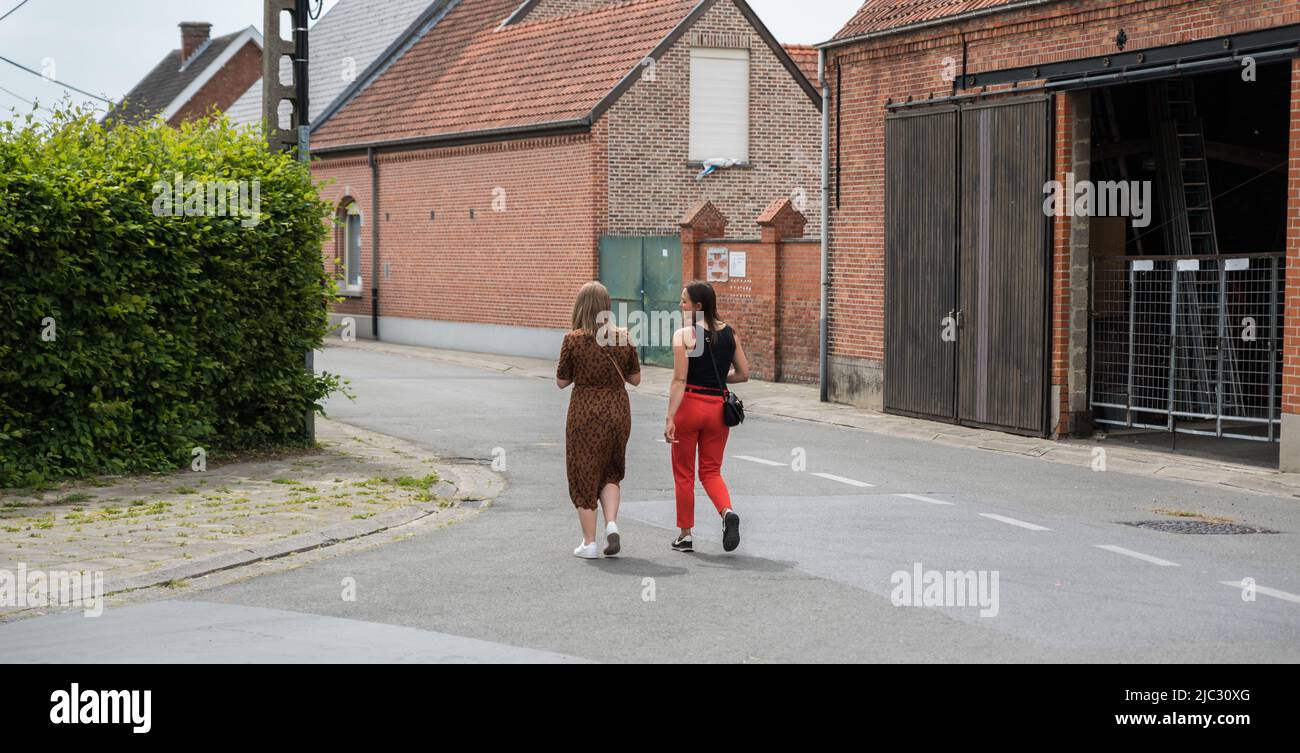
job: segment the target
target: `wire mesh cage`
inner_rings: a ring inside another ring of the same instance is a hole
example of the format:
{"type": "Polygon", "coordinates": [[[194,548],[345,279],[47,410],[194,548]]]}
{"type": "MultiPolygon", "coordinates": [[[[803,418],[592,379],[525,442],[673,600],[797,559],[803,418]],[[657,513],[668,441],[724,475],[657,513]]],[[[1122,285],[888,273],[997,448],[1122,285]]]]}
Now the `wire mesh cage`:
{"type": "Polygon", "coordinates": [[[1229,256],[1099,257],[1092,262],[1090,403],[1095,423],[1264,441],[1278,441],[1281,397],[1281,355],[1285,269],[1283,256],[1260,254],[1229,256]]]}

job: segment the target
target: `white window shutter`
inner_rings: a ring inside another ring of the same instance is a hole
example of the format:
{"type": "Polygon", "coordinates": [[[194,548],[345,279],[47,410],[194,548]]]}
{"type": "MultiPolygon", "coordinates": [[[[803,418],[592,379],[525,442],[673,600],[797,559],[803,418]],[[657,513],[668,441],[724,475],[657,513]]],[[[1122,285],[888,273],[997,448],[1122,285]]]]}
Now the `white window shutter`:
{"type": "Polygon", "coordinates": [[[360,290],[362,282],[361,267],[361,237],[362,217],[359,209],[354,203],[348,207],[346,230],[345,287],[350,290],[360,290]]]}
{"type": "Polygon", "coordinates": [[[700,162],[713,159],[731,159],[740,162],[749,162],[749,51],[744,49],[726,49],[696,48],[691,50],[690,93],[690,137],[689,160],[700,162]]]}

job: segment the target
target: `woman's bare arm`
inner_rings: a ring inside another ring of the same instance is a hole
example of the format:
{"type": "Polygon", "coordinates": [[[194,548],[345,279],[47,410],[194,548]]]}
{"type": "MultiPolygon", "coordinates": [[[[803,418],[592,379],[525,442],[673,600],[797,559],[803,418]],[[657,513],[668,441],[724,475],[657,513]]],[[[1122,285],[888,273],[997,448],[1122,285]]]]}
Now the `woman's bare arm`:
{"type": "Polygon", "coordinates": [[[687,340],[688,334],[693,336],[694,331],[690,328],[683,328],[675,333],[673,339],[673,354],[674,364],[672,381],[670,387],[670,397],[665,429],[665,440],[672,443],[676,443],[674,418],[684,399],[688,369],[687,340]]]}
{"type": "Polygon", "coordinates": [[[733,333],[733,337],[735,341],[735,352],[733,364],[733,371],[727,375],[727,382],[731,384],[745,383],[749,380],[748,366],[749,366],[745,352],[738,336],[733,333]]]}

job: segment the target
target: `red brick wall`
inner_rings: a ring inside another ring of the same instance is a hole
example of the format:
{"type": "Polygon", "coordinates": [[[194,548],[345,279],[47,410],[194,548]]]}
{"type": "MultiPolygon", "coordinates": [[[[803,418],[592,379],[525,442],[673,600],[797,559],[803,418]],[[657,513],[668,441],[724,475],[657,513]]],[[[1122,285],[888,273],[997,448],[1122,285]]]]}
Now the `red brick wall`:
{"type": "Polygon", "coordinates": [[[1285,320],[1282,374],[1282,412],[1290,414],[1300,414],[1300,58],[1292,62],[1288,192],[1287,212],[1288,216],[1285,304],[1285,320]]]}
{"type": "Polygon", "coordinates": [[[815,383],[818,377],[820,348],[818,331],[820,242],[795,240],[780,243],[715,239],[700,241],[695,248],[693,269],[687,271],[690,278],[704,279],[708,248],[715,247],[746,253],[746,278],[713,283],[721,317],[737,329],[750,362],[751,374],[754,378],[773,381],[815,383]]]}
{"type": "MultiPolygon", "coordinates": [[[[758,229],[754,221],[775,196],[791,196],[806,217],[820,217],[820,110],[730,0],[720,0],[654,65],[652,81],[648,72],[615,103],[601,120],[609,122],[609,233],[639,235],[673,234],[685,209],[701,200],[711,200],[733,223],[727,230],[736,237],[757,237],[758,229]],[[700,181],[694,179],[701,168],[689,164],[690,49],[696,46],[725,45],[750,49],[750,169],[724,169],[700,181]]],[[[820,237],[818,222],[807,228],[810,235],[820,237]]]]}
{"type": "MultiPolygon", "coordinates": [[[[337,210],[343,206],[346,199],[354,200],[362,214],[361,252],[362,264],[362,286],[360,298],[348,298],[333,308],[340,314],[369,316],[371,312],[370,300],[372,288],[371,224],[374,220],[372,212],[371,175],[367,159],[363,156],[317,161],[313,163],[313,176],[322,183],[322,197],[337,210]]],[[[329,236],[322,250],[327,272],[336,280],[342,279],[343,228],[331,226],[329,236]]]]}
{"type": "MultiPolygon", "coordinates": [[[[563,329],[568,327],[573,297],[582,284],[596,278],[596,225],[591,138],[580,135],[380,155],[380,262],[392,275],[380,281],[381,316],[563,329]]],[[[366,223],[363,234],[364,299],[339,304],[337,312],[369,314],[371,257],[370,174],[363,158],[322,159],[313,166],[316,177],[336,179],[325,191],[328,201],[337,202],[348,192],[360,202],[366,223]]],[[[323,250],[327,260],[335,254],[332,241],[323,250]]]]}
{"type": "MultiPolygon", "coordinates": [[[[1300,23],[1300,4],[1293,0],[1146,0],[1135,2],[1105,2],[1074,0],[876,39],[828,51],[828,80],[832,88],[830,107],[832,146],[831,278],[829,344],[831,354],[877,364],[883,360],[884,185],[884,134],[886,102],[951,95],[952,82],[944,79],[947,58],[960,64],[963,55],[961,31],[967,44],[968,72],[972,73],[1101,55],[1115,50],[1114,39],[1120,27],[1127,31],[1129,51],[1290,24],[1300,23]],[[842,94],[837,94],[837,79],[842,79],[842,94]]],[[[1060,328],[1067,327],[1068,299],[1053,301],[1054,346],[1052,365],[1053,383],[1064,384],[1066,362],[1060,328]]],[[[1056,287],[1060,290],[1067,268],[1059,265],[1068,244],[1069,223],[1058,223],[1053,241],[1057,265],[1056,287]]],[[[1058,136],[1063,124],[1058,110],[1058,136]]]]}
{"type": "Polygon", "coordinates": [[[751,378],[774,381],[776,376],[776,269],[778,252],[773,246],[756,242],[715,240],[700,243],[697,258],[699,266],[694,277],[702,280],[706,276],[703,267],[707,258],[707,250],[712,247],[724,247],[733,253],[743,252],[747,253],[746,278],[712,283],[718,299],[718,315],[735,328],[748,358],[751,378]]]}
{"type": "Polygon", "coordinates": [[[820,340],[819,326],[820,308],[820,267],[821,249],[819,241],[787,241],[780,246],[776,294],[777,298],[778,333],[777,352],[778,380],[785,382],[817,383],[819,378],[820,340]]]}
{"type": "Polygon", "coordinates": [[[262,50],[250,40],[210,79],[194,95],[168,122],[175,127],[186,121],[207,115],[214,106],[224,112],[261,77],[262,50]]]}

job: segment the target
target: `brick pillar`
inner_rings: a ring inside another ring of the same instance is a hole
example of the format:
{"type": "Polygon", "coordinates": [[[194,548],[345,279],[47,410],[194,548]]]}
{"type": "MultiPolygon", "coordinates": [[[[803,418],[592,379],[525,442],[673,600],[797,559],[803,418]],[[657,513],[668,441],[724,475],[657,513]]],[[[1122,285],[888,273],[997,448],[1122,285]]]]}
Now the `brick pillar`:
{"type": "Polygon", "coordinates": [[[1286,275],[1283,340],[1281,438],[1279,469],[1285,472],[1300,472],[1300,58],[1292,62],[1287,209],[1286,275]]]}
{"type": "Polygon", "coordinates": [[[795,209],[790,199],[784,197],[773,202],[757,219],[761,232],[761,241],[770,260],[770,274],[764,275],[761,288],[754,291],[763,304],[764,317],[770,324],[770,362],[772,366],[772,381],[781,381],[780,358],[781,339],[779,309],[779,282],[781,271],[781,247],[784,239],[803,237],[807,219],[795,209]]]}
{"type": "Polygon", "coordinates": [[[700,201],[693,205],[687,211],[680,222],[680,241],[682,249],[682,278],[683,284],[703,277],[703,263],[700,257],[699,246],[705,239],[725,237],[726,219],[711,201],[700,201]]]}
{"type": "MultiPolygon", "coordinates": [[[[1054,437],[1064,437],[1086,429],[1088,351],[1089,223],[1064,216],[1053,218],[1052,246],[1053,262],[1051,286],[1051,322],[1050,412],[1049,430],[1054,437]]],[[[1058,94],[1055,99],[1055,179],[1064,183],[1069,172],[1078,180],[1090,179],[1091,143],[1090,139],[1091,119],[1090,94],[1086,92],[1058,94]]]]}

